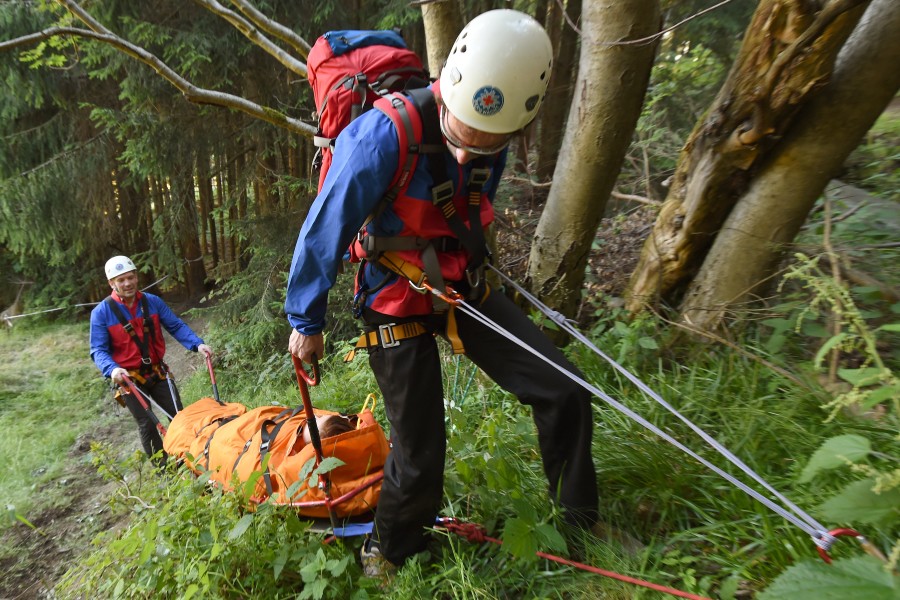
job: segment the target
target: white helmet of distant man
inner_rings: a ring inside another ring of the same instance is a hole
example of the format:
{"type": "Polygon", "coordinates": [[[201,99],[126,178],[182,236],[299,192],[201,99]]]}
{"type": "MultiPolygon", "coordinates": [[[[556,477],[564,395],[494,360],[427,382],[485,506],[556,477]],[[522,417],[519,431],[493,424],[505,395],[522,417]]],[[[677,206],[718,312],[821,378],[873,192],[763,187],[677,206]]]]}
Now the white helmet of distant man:
{"type": "Polygon", "coordinates": [[[500,9],[486,12],[476,17],[463,29],[454,43],[440,77],[440,91],[444,104],[454,116],[465,124],[480,131],[497,134],[510,134],[523,128],[535,118],[546,93],[550,78],[553,59],[553,50],[547,33],[537,21],[525,13],[508,9],[500,9]]]}
{"type": "Polygon", "coordinates": [[[105,270],[107,280],[111,280],[127,272],[136,271],[136,266],[130,258],[126,256],[115,256],[106,261],[105,270]]]}

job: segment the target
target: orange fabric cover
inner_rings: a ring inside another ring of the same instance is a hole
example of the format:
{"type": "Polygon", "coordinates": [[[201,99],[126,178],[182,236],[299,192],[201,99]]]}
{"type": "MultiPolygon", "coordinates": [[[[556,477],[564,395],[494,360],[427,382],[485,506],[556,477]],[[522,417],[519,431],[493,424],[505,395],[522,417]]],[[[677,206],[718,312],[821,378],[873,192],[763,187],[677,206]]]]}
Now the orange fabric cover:
{"type": "MultiPolygon", "coordinates": [[[[195,463],[184,461],[196,473],[210,471],[210,479],[228,490],[233,490],[235,481],[242,483],[250,480],[254,473],[261,470],[261,452],[263,427],[270,435],[267,466],[272,488],[272,503],[293,505],[303,515],[314,517],[328,517],[326,506],[308,506],[325,499],[325,492],[316,485],[310,488],[308,482],[314,462],[307,468],[307,479],[295,491],[292,498],[287,498],[287,492],[299,479],[301,471],[308,461],[316,459],[313,444],[304,444],[302,434],[307,416],[300,406],[292,416],[293,409],[280,406],[266,406],[248,410],[242,404],[230,403],[223,407],[210,398],[203,398],[180,412],[171,423],[163,445],[169,455],[184,457],[187,453],[196,458],[195,463]],[[204,459],[203,452],[208,446],[208,456],[204,459]]],[[[390,447],[384,433],[369,409],[359,413],[359,429],[322,439],[323,458],[334,456],[346,464],[329,471],[331,483],[330,495],[333,500],[366,484],[381,474],[390,447]]],[[[332,507],[338,516],[350,516],[364,513],[375,508],[382,485],[379,481],[368,486],[351,498],[332,507]]],[[[264,479],[258,476],[251,496],[260,501],[267,499],[268,495],[264,479]]],[[[316,416],[340,414],[315,408],[316,416]]]]}
{"type": "Polygon", "coordinates": [[[167,454],[178,459],[187,459],[188,454],[196,460],[201,454],[211,433],[219,427],[223,420],[230,417],[242,415],[246,412],[246,407],[239,403],[229,403],[221,404],[211,397],[204,397],[181,410],[173,419],[167,428],[167,432],[163,440],[163,447],[167,454]],[[202,444],[197,444],[197,440],[202,440],[202,444]]]}

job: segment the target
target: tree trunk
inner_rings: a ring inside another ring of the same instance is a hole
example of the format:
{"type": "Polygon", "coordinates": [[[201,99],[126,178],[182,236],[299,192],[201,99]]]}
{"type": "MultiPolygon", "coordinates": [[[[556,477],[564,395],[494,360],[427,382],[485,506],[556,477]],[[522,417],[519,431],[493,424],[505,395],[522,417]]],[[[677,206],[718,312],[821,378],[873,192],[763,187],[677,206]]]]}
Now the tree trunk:
{"type": "Polygon", "coordinates": [[[198,223],[194,185],[194,181],[192,171],[188,169],[173,178],[173,205],[178,206],[176,221],[176,229],[178,236],[180,253],[185,265],[184,271],[188,294],[192,298],[198,298],[205,290],[206,273],[200,248],[198,233],[198,223]]]}
{"type": "Polygon", "coordinates": [[[422,12],[427,52],[427,67],[432,77],[438,77],[442,66],[449,54],[453,43],[464,25],[457,1],[426,3],[422,5],[422,12]]]}
{"type": "Polygon", "coordinates": [[[212,185],[212,175],[210,171],[210,162],[212,158],[207,152],[203,152],[197,159],[197,184],[200,202],[200,233],[204,256],[211,255],[213,269],[217,266],[219,261],[219,254],[217,244],[217,234],[214,216],[215,202],[212,185]]]}
{"type": "Polygon", "coordinates": [[[733,207],[789,130],[799,112],[829,77],[839,50],[861,15],[868,0],[832,0],[824,4],[786,0],[763,0],[757,8],[732,71],[705,118],[698,123],[682,150],[670,190],[629,284],[627,307],[633,312],[658,299],[674,304],[690,279],[695,275],[715,237],[733,207]]]}
{"type": "Polygon", "coordinates": [[[806,107],[733,210],[715,241],[700,272],[688,289],[682,308],[683,319],[708,331],[720,325],[727,309],[752,299],[756,290],[773,274],[785,245],[791,243],[829,180],[837,175],[843,163],[900,88],[900,37],[900,4],[895,0],[874,0],[842,50],[830,82],[806,107]]]}
{"type": "MultiPolygon", "coordinates": [[[[556,166],[569,107],[572,102],[572,85],[577,63],[578,38],[571,29],[568,21],[564,19],[557,4],[554,4],[557,15],[551,26],[557,30],[554,41],[559,40],[554,46],[558,50],[547,96],[540,119],[540,127],[538,147],[539,151],[535,175],[538,181],[546,181],[550,179],[556,166]]],[[[572,22],[577,23],[582,19],[582,0],[569,0],[565,5],[567,15],[572,22]]]]}
{"type": "Polygon", "coordinates": [[[642,38],[657,33],[660,23],[660,10],[658,0],[625,0],[617,2],[589,2],[585,7],[581,49],[581,59],[575,94],[551,191],[537,227],[530,254],[528,280],[532,288],[547,304],[572,315],[579,302],[589,250],[639,116],[652,64],[656,44],[614,45],[610,43],[642,38]]]}

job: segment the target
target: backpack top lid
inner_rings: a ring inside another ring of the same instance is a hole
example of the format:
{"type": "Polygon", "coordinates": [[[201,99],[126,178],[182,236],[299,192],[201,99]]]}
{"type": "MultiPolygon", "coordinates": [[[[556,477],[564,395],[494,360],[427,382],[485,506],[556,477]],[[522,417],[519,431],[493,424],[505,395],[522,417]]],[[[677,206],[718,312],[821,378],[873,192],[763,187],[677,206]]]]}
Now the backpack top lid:
{"type": "Polygon", "coordinates": [[[397,31],[391,30],[338,30],[325,33],[321,37],[331,49],[333,56],[340,56],[353,49],[376,45],[382,45],[406,49],[407,45],[402,37],[397,31]]]}
{"type": "Polygon", "coordinates": [[[354,75],[361,72],[377,76],[382,71],[392,67],[415,67],[424,71],[421,61],[416,54],[409,49],[399,33],[392,30],[341,30],[327,32],[318,38],[311,49],[307,59],[307,76],[314,91],[317,109],[319,108],[321,97],[325,95],[335,82],[347,75],[354,75]],[[370,47],[372,49],[347,57],[352,51],[370,47]]]}

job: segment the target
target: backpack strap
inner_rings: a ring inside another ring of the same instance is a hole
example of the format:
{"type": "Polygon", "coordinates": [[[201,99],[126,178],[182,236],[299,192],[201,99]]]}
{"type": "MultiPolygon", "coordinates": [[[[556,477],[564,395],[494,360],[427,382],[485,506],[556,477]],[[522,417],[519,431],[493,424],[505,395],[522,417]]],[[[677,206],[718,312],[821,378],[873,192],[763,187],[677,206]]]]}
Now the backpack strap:
{"type": "MultiPolygon", "coordinates": [[[[470,260],[466,271],[473,297],[480,297],[484,291],[483,270],[485,261],[490,257],[487,247],[480,213],[482,188],[491,175],[487,157],[479,157],[474,164],[468,183],[468,228],[454,206],[454,187],[448,175],[446,153],[440,126],[439,110],[433,92],[428,88],[408,90],[408,99],[398,94],[391,94],[389,107],[376,102],[375,106],[391,118],[397,130],[400,143],[400,157],[398,171],[391,185],[376,209],[363,226],[379,216],[408,186],[419,155],[428,155],[428,169],[433,181],[432,202],[440,210],[456,238],[469,253],[470,260]]],[[[374,257],[385,251],[409,249],[421,249],[425,273],[432,286],[444,290],[445,284],[441,274],[437,251],[445,251],[426,240],[393,241],[405,239],[366,236],[367,240],[363,247],[374,257]]],[[[435,310],[440,311],[446,309],[446,303],[435,298],[435,310]]]]}
{"type": "Polygon", "coordinates": [[[199,435],[207,426],[218,423],[218,426],[212,431],[207,439],[200,457],[199,456],[196,465],[201,466],[200,462],[204,457],[206,460],[206,467],[202,467],[208,470],[209,466],[209,449],[214,436],[220,429],[224,425],[238,418],[241,415],[229,415],[229,416],[216,419],[201,428],[197,435],[199,438],[199,435]]]}
{"type": "MultiPolygon", "coordinates": [[[[252,444],[253,440],[254,434],[252,434],[249,439],[247,439],[239,454],[233,464],[232,471],[233,473],[237,471],[238,466],[241,460],[246,453],[249,449],[252,444]]],[[[276,421],[280,419],[286,415],[290,414],[292,409],[285,409],[278,413],[272,420],[276,421]]]]}
{"type": "MultiPolygon", "coordinates": [[[[265,462],[265,458],[271,445],[275,440],[285,423],[286,423],[305,408],[301,405],[291,411],[288,416],[281,420],[273,419],[264,421],[261,426],[261,442],[259,452],[261,465],[265,462]]],[[[263,476],[268,496],[273,496],[273,488],[271,482],[271,474],[267,463],[263,472],[263,476]]]]}

